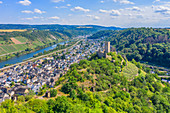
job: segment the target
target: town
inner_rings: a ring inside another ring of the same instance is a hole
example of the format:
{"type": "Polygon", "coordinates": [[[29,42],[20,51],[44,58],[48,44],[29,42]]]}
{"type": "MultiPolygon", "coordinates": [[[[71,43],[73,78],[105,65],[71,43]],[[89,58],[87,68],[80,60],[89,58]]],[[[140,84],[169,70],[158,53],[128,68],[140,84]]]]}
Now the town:
{"type": "Polygon", "coordinates": [[[37,94],[43,86],[43,85],[47,85],[48,87],[53,88],[55,84],[56,81],[65,74],[69,69],[70,65],[74,63],[78,63],[80,60],[89,58],[91,54],[92,54],[99,50],[103,50],[105,45],[100,43],[104,40],[100,39],[101,40],[91,40],[85,39],[82,41],[77,45],[67,50],[57,53],[56,54],[49,57],[42,58],[37,60],[33,62],[28,62],[27,64],[21,65],[15,65],[9,69],[0,73],[0,102],[2,102],[7,99],[11,99],[16,100],[18,95],[24,95],[28,94],[30,90],[37,94]]]}

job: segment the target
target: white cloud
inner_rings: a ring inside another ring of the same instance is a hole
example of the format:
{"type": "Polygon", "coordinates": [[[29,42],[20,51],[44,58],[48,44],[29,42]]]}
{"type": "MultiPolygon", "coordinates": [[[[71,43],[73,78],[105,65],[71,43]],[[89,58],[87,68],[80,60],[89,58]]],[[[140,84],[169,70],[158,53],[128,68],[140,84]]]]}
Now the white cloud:
{"type": "Polygon", "coordinates": [[[25,10],[20,12],[24,13],[28,13],[26,14],[35,13],[29,10],[25,10]]]}
{"type": "Polygon", "coordinates": [[[122,14],[117,10],[112,10],[110,14],[112,16],[118,16],[122,14]]]}
{"type": "Polygon", "coordinates": [[[61,7],[56,6],[55,8],[59,9],[62,8],[67,8],[69,7],[63,6],[59,6],[61,7]]]}
{"type": "Polygon", "coordinates": [[[113,0],[114,2],[118,2],[122,4],[134,4],[134,3],[127,0],[113,0]]]}
{"type": "Polygon", "coordinates": [[[38,9],[34,9],[34,11],[26,10],[20,11],[23,13],[31,14],[32,12],[32,14],[35,13],[42,14],[43,13],[47,13],[44,11],[42,11],[38,9]]]}
{"type": "Polygon", "coordinates": [[[143,10],[138,7],[134,6],[131,8],[126,8],[133,11],[141,11],[143,10]]]}
{"type": "Polygon", "coordinates": [[[91,18],[95,20],[99,20],[100,18],[100,17],[93,15],[86,15],[86,16],[91,18]]]}
{"type": "Polygon", "coordinates": [[[70,10],[74,11],[78,11],[89,12],[90,10],[89,9],[85,9],[81,7],[77,6],[78,7],[74,7],[74,8],[70,10]]]}
{"type": "Polygon", "coordinates": [[[64,0],[52,0],[52,2],[58,3],[59,2],[64,2],[64,0]]]}
{"type": "Polygon", "coordinates": [[[34,16],[33,19],[43,19],[45,17],[40,17],[34,16]]]}
{"type": "Polygon", "coordinates": [[[107,13],[111,15],[112,16],[117,16],[121,15],[120,11],[118,10],[106,10],[100,9],[99,12],[102,13],[107,13]]]}
{"type": "Polygon", "coordinates": [[[67,4],[68,7],[72,5],[71,4],[67,4]]]}
{"type": "Polygon", "coordinates": [[[156,0],[152,3],[160,2],[160,0],[156,0]]]}
{"type": "Polygon", "coordinates": [[[53,17],[49,17],[49,19],[57,19],[57,20],[61,18],[56,16],[55,16],[53,17]]]}
{"type": "Polygon", "coordinates": [[[0,5],[1,4],[4,2],[0,1],[0,5]]]}
{"type": "Polygon", "coordinates": [[[104,3],[104,1],[100,1],[100,3],[104,3]]]}
{"type": "Polygon", "coordinates": [[[44,11],[42,11],[38,9],[34,9],[34,12],[37,13],[42,14],[43,13],[47,13],[44,11]]]}
{"type": "Polygon", "coordinates": [[[32,3],[30,2],[32,1],[26,0],[23,1],[19,1],[19,3],[23,5],[28,6],[32,3]]]}
{"type": "Polygon", "coordinates": [[[102,13],[111,13],[111,11],[110,10],[106,10],[100,9],[99,12],[102,13]]]}
{"type": "Polygon", "coordinates": [[[33,18],[22,18],[22,20],[33,20],[33,18]]]}
{"type": "Polygon", "coordinates": [[[154,9],[155,7],[155,13],[159,13],[165,15],[170,15],[170,8],[169,7],[161,6],[153,6],[154,9]]]}

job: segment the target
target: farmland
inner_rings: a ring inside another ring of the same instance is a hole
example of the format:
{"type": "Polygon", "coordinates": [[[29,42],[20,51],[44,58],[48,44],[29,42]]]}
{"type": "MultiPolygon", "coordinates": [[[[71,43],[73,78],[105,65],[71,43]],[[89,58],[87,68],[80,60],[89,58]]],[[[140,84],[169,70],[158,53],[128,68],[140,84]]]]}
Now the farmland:
{"type": "Polygon", "coordinates": [[[11,38],[12,42],[16,44],[23,44],[21,42],[14,38],[11,38]]]}
{"type": "Polygon", "coordinates": [[[27,42],[29,40],[27,38],[23,37],[16,37],[14,38],[22,43],[27,42]]]}
{"type": "Polygon", "coordinates": [[[19,32],[22,31],[26,31],[24,30],[0,30],[0,32],[4,32],[3,35],[0,35],[0,55],[11,53],[23,51],[27,50],[25,49],[34,50],[43,47],[47,46],[49,43],[50,45],[57,41],[61,41],[64,39],[61,39],[66,37],[66,36],[62,34],[62,38],[58,37],[58,32],[41,31],[33,31],[19,32]],[[53,39],[50,35],[52,34],[53,32],[53,39]],[[12,32],[12,31],[16,31],[17,32],[12,32]],[[56,39],[54,39],[55,36],[56,39]],[[56,33],[57,35],[54,34],[56,33]]]}
{"type": "Polygon", "coordinates": [[[0,32],[13,32],[15,31],[20,32],[24,32],[28,30],[24,29],[0,29],[0,32]]]}

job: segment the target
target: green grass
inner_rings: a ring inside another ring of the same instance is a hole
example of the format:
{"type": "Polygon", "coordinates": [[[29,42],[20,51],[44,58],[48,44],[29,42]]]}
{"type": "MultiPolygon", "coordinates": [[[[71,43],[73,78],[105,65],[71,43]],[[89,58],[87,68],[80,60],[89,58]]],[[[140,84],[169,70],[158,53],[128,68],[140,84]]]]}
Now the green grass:
{"type": "Polygon", "coordinates": [[[27,42],[29,40],[27,38],[23,37],[15,37],[15,39],[16,39],[22,43],[27,42]]]}
{"type": "Polygon", "coordinates": [[[5,41],[0,41],[0,45],[1,44],[5,43],[5,41]]]}
{"type": "Polygon", "coordinates": [[[13,45],[0,46],[1,47],[0,50],[0,54],[4,54],[8,53],[21,51],[26,49],[27,48],[29,47],[24,44],[15,44],[13,45]],[[2,48],[4,49],[1,49],[2,48]],[[5,50],[5,51],[4,52],[4,50],[5,50]]]}
{"type": "Polygon", "coordinates": [[[11,45],[7,45],[5,46],[1,46],[1,48],[3,48],[6,52],[7,50],[7,53],[18,51],[11,45]]]}
{"type": "Polygon", "coordinates": [[[7,52],[0,48],[0,54],[6,54],[7,52]]]}
{"type": "Polygon", "coordinates": [[[17,51],[21,51],[26,49],[27,48],[29,47],[25,45],[27,44],[14,44],[16,45],[12,45],[15,47],[17,51]]]}
{"type": "Polygon", "coordinates": [[[124,76],[125,76],[129,79],[133,79],[135,75],[136,76],[138,73],[138,68],[135,66],[137,65],[135,65],[130,62],[128,62],[128,65],[124,67],[123,72],[122,72],[124,76]]]}
{"type": "Polygon", "coordinates": [[[46,45],[40,41],[36,41],[36,42],[31,43],[36,47],[37,46],[41,46],[46,45]]]}
{"type": "MultiPolygon", "coordinates": [[[[4,45],[0,46],[1,47],[0,50],[0,55],[8,53],[16,52],[21,51],[23,51],[27,48],[33,48],[31,49],[38,47],[36,46],[41,46],[45,45],[43,42],[39,41],[33,41],[35,42],[31,42],[33,43],[29,45],[27,44],[18,44],[8,45],[4,45]]],[[[23,37],[15,37],[17,40],[23,43],[23,42],[27,41],[27,39],[23,37]]]]}

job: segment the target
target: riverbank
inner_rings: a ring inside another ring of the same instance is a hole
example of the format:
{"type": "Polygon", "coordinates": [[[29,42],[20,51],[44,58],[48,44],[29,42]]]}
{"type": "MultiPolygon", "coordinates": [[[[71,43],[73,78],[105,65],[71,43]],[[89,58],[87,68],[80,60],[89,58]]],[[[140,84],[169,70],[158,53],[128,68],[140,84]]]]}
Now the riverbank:
{"type": "Polygon", "coordinates": [[[73,45],[67,48],[55,51],[51,53],[37,57],[29,60],[27,60],[23,62],[18,63],[10,65],[11,66],[4,67],[0,69],[1,72],[10,68],[16,65],[20,65],[25,64],[29,62],[43,58],[56,53],[57,52],[62,52],[63,51],[71,48],[78,44],[79,42],[83,40],[84,39],[82,39],[78,41],[73,45]]]}
{"type": "Polygon", "coordinates": [[[21,51],[9,53],[1,55],[0,56],[0,63],[4,61],[6,61],[14,57],[18,57],[24,55],[35,52],[36,51],[49,47],[57,43],[60,43],[64,40],[57,42],[55,42],[55,41],[42,46],[38,47],[35,48],[31,50],[31,49],[21,51]]]}

